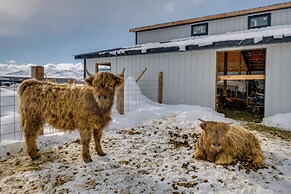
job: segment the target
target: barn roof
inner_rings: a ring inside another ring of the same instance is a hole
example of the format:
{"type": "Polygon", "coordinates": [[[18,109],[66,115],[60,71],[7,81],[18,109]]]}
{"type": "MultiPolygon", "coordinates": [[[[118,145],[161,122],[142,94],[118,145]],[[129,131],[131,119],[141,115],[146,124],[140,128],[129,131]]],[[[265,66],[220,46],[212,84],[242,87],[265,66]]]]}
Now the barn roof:
{"type": "Polygon", "coordinates": [[[129,30],[131,32],[137,32],[141,31],[152,30],[161,28],[174,27],[172,26],[184,25],[193,23],[202,22],[213,20],[222,19],[233,17],[234,17],[251,14],[260,13],[269,11],[273,11],[283,9],[291,8],[291,2],[285,2],[287,3],[274,4],[272,5],[255,8],[237,11],[219,14],[189,19],[176,21],[146,26],[134,28],[129,30]]]}
{"type": "Polygon", "coordinates": [[[270,44],[287,42],[291,42],[291,25],[283,25],[281,26],[277,26],[254,29],[234,32],[230,32],[223,34],[215,35],[199,36],[173,40],[164,42],[149,43],[119,48],[88,53],[75,55],[75,59],[97,58],[104,57],[121,56],[130,55],[147,54],[154,53],[173,52],[194,50],[209,49],[229,47],[234,47],[250,45],[270,44]]]}

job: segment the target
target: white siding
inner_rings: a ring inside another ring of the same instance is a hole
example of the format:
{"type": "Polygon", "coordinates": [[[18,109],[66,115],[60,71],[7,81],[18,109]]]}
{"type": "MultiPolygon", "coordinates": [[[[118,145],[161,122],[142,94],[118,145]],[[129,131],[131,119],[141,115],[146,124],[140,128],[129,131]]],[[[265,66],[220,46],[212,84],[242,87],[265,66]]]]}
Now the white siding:
{"type": "Polygon", "coordinates": [[[91,72],[92,67],[97,63],[111,63],[112,72],[116,73],[120,73],[124,67],[126,68],[125,73],[125,77],[133,76],[135,78],[141,73],[144,68],[148,68],[142,79],[147,80],[157,80],[160,71],[164,72],[164,89],[163,100],[165,104],[187,104],[198,105],[215,109],[215,87],[216,65],[216,51],[212,50],[213,51],[201,51],[181,52],[173,53],[153,54],[103,58],[87,59],[88,70],[91,72]]]}
{"type": "MultiPolygon", "coordinates": [[[[161,42],[179,38],[191,37],[191,24],[186,24],[188,25],[183,25],[153,30],[137,32],[137,44],[140,44],[152,42],[161,42]]],[[[209,35],[220,34],[237,31],[246,30],[248,29],[248,15],[243,15],[245,16],[241,16],[223,19],[208,21],[208,33],[209,35]]],[[[267,12],[264,13],[271,13],[271,26],[282,25],[287,24],[291,24],[291,9],[284,9],[275,11],[267,12]]],[[[257,14],[263,14],[262,12],[257,14]]],[[[258,15],[256,14],[250,14],[253,15],[258,15]]],[[[201,22],[204,23],[206,22],[201,22]]],[[[199,23],[194,23],[197,24],[199,23]]]]}
{"type": "Polygon", "coordinates": [[[291,71],[291,44],[278,44],[276,45],[272,45],[267,47],[266,68],[266,78],[265,101],[265,116],[271,116],[277,113],[282,113],[291,112],[291,75],[290,77],[291,71]]]}

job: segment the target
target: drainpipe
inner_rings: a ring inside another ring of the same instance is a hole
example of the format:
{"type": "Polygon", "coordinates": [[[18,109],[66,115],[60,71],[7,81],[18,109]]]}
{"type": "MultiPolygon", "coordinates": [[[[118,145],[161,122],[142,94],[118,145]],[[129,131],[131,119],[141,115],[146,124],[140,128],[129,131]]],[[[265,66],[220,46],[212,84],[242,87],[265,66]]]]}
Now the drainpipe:
{"type": "Polygon", "coordinates": [[[86,77],[86,73],[85,69],[87,68],[86,65],[86,57],[84,60],[84,70],[83,75],[84,73],[84,80],[86,77]]]}

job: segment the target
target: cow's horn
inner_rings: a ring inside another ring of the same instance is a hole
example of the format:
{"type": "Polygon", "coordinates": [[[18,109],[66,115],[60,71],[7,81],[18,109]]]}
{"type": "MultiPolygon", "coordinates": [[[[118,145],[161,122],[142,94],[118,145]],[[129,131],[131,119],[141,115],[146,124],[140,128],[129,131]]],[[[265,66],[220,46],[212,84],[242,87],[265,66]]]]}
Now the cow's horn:
{"type": "Polygon", "coordinates": [[[198,120],[204,123],[204,122],[208,122],[203,120],[199,118],[198,118],[198,120]]]}
{"type": "Polygon", "coordinates": [[[87,75],[92,76],[92,75],[88,70],[86,65],[84,65],[84,68],[87,75]]]}

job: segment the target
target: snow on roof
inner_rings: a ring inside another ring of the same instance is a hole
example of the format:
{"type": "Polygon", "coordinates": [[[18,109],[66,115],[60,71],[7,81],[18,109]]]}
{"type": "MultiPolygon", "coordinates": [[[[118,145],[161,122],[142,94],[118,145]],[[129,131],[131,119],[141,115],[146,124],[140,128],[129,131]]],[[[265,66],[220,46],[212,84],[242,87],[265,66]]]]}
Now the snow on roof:
{"type": "Polygon", "coordinates": [[[225,33],[226,34],[212,35],[202,36],[171,40],[166,42],[159,42],[142,44],[133,46],[125,47],[115,50],[109,51],[99,52],[99,55],[108,55],[106,54],[117,55],[124,54],[128,51],[141,51],[141,53],[147,53],[148,48],[149,49],[162,48],[179,47],[179,51],[185,51],[187,46],[192,45],[201,47],[213,45],[214,43],[228,41],[243,41],[249,39],[254,39],[254,45],[262,41],[264,37],[271,37],[275,39],[281,39],[284,37],[291,37],[291,25],[283,25],[281,26],[277,26],[261,28],[241,31],[225,33]]]}

